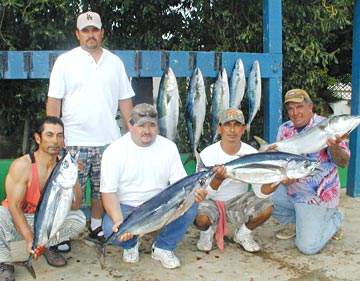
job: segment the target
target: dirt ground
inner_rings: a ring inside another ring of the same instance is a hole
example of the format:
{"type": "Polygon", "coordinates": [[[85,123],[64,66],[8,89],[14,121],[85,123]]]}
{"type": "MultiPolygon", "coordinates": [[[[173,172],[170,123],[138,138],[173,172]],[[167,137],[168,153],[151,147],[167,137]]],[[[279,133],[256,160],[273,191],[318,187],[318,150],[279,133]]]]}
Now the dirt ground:
{"type": "MultiPolygon", "coordinates": [[[[180,259],[182,265],[180,268],[171,270],[163,268],[160,262],[151,259],[150,247],[156,233],[146,235],[141,239],[140,252],[140,261],[133,265],[125,264],[122,260],[122,249],[114,246],[107,247],[106,254],[106,268],[102,270],[94,250],[78,240],[72,240],[72,249],[70,253],[64,254],[68,261],[68,266],[61,268],[55,268],[48,265],[43,257],[33,263],[38,280],[67,280],[71,281],[92,280],[145,280],[152,281],[175,280],[280,280],[316,280],[321,281],[344,280],[360,280],[360,198],[354,198],[347,196],[344,189],[341,196],[341,208],[345,210],[344,235],[342,240],[329,242],[320,253],[312,256],[305,256],[296,249],[293,239],[284,241],[277,240],[274,236],[274,232],[282,227],[275,220],[271,219],[253,232],[255,238],[261,246],[261,251],[255,254],[251,254],[244,251],[231,240],[235,228],[229,225],[229,232],[225,239],[225,249],[222,253],[216,248],[209,252],[200,252],[195,248],[199,233],[194,227],[190,227],[184,239],[178,246],[175,253],[180,259]]],[[[25,268],[15,267],[15,280],[33,280],[25,268]]]]}

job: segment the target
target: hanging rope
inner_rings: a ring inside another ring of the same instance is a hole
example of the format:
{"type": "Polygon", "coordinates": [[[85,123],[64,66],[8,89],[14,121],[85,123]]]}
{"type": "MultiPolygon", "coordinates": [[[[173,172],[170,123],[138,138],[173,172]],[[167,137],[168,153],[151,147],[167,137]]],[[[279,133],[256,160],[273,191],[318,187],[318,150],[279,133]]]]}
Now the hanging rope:
{"type": "Polygon", "coordinates": [[[335,9],[333,5],[327,5],[326,0],[322,0],[322,4],[324,8],[328,11],[334,16],[336,16],[338,12],[336,8],[335,9]]]}

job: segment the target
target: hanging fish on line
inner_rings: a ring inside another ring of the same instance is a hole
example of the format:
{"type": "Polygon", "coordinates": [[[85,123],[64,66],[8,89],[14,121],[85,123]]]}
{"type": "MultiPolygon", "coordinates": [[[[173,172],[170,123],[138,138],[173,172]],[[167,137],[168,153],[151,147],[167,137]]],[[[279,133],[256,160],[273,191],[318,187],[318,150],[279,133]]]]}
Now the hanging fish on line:
{"type": "Polygon", "coordinates": [[[246,85],[246,81],[244,65],[241,59],[238,59],[235,64],[230,80],[230,99],[229,106],[230,108],[234,108],[241,109],[241,102],[244,96],[245,92],[246,85]]]}
{"type": "Polygon", "coordinates": [[[211,126],[212,142],[214,143],[216,140],[218,135],[217,128],[219,120],[219,116],[220,112],[224,110],[229,108],[229,89],[228,78],[227,73],[225,67],[219,73],[216,81],[214,85],[212,96],[212,104],[211,108],[212,118],[211,126]]]}
{"type": "Polygon", "coordinates": [[[251,124],[255,117],[260,107],[261,98],[262,92],[261,79],[261,75],[259,61],[255,60],[252,65],[248,79],[246,94],[249,104],[248,116],[248,120],[246,125],[247,137],[248,141],[250,138],[250,130],[251,124]]]}
{"type": "Polygon", "coordinates": [[[178,87],[176,77],[174,73],[170,67],[168,67],[161,78],[157,100],[157,107],[159,123],[159,134],[175,142],[176,138],[178,121],[179,119],[179,114],[180,100],[178,87]]]}
{"type": "Polygon", "coordinates": [[[193,73],[190,80],[189,87],[187,93],[187,97],[185,111],[185,118],[188,134],[190,144],[190,148],[191,154],[185,162],[184,165],[189,161],[194,158],[197,162],[198,157],[199,158],[197,149],[199,145],[201,134],[202,136],[206,112],[206,102],[207,104],[205,86],[203,76],[199,68],[196,68],[193,73]]]}

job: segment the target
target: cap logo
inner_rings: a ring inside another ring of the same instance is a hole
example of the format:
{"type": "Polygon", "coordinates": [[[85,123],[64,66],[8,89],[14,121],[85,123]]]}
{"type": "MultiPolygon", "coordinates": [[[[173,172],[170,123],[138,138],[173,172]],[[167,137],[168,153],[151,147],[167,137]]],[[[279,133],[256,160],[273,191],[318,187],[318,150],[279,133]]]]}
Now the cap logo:
{"type": "Polygon", "coordinates": [[[87,14],[87,20],[91,21],[92,20],[93,20],[92,16],[89,14],[87,14]]]}
{"type": "Polygon", "coordinates": [[[292,96],[296,94],[296,92],[292,92],[288,93],[288,96],[292,96]]]}
{"type": "Polygon", "coordinates": [[[234,109],[228,109],[227,111],[227,115],[236,115],[239,113],[234,109]]]}

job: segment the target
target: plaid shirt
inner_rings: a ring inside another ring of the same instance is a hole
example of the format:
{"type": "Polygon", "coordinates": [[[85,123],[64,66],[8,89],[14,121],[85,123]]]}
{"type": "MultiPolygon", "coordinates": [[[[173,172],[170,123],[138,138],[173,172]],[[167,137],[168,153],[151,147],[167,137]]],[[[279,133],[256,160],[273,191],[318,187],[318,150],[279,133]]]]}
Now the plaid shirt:
{"type": "MultiPolygon", "coordinates": [[[[288,185],[288,193],[296,203],[300,203],[317,204],[329,208],[336,208],[339,204],[341,184],[340,183],[337,166],[334,162],[330,151],[327,147],[318,152],[309,154],[307,156],[320,162],[319,168],[323,171],[313,176],[301,179],[297,182],[288,185]]],[[[326,118],[313,113],[313,116],[305,128],[298,132],[291,121],[288,121],[281,125],[279,129],[277,139],[278,141],[294,137],[294,136],[304,134],[312,127],[318,124],[326,118]]],[[[341,149],[350,154],[350,151],[343,140],[340,144],[341,149]]],[[[312,145],[310,144],[301,144],[304,145],[312,145]]]]}

